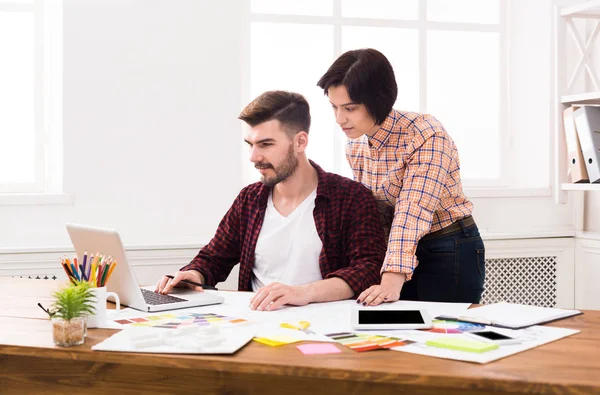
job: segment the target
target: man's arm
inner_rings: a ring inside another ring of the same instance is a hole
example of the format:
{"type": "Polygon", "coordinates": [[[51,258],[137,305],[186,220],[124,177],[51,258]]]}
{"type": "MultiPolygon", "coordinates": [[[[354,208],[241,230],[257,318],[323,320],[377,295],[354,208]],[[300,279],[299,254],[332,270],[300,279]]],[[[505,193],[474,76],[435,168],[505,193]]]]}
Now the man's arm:
{"type": "Polygon", "coordinates": [[[215,234],[209,243],[201,249],[195,258],[187,265],[182,268],[181,271],[192,270],[198,271],[203,277],[204,283],[212,285],[225,280],[235,265],[239,263],[241,254],[240,227],[240,215],[243,197],[245,189],[238,196],[219,224],[215,234]]]}
{"type": "Polygon", "coordinates": [[[262,288],[255,294],[251,300],[250,307],[253,310],[264,310],[268,311],[277,309],[287,304],[300,306],[316,302],[325,302],[349,299],[355,294],[352,288],[343,280],[339,278],[331,278],[299,286],[291,286],[279,283],[272,283],[262,288]]]}
{"type": "MultiPolygon", "coordinates": [[[[240,233],[240,213],[245,189],[238,196],[230,208],[221,221],[214,236],[208,244],[202,248],[194,259],[187,265],[181,268],[175,275],[173,281],[165,277],[159,281],[156,292],[167,293],[183,279],[187,279],[193,281],[212,285],[225,280],[235,265],[239,263],[241,252],[240,233]]],[[[193,288],[200,291],[199,287],[193,288]]]]}

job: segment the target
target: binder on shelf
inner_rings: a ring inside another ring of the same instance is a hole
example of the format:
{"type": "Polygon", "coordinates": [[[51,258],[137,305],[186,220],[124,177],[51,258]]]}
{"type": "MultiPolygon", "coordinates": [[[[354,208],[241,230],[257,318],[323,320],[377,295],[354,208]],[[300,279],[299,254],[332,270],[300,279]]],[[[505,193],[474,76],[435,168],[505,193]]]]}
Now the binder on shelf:
{"type": "Polygon", "coordinates": [[[575,120],[576,128],[580,141],[584,159],[590,182],[593,183],[600,183],[600,107],[584,106],[573,113],[575,120]]]}
{"type": "Polygon", "coordinates": [[[572,183],[585,183],[589,182],[588,172],[586,168],[579,138],[573,114],[579,107],[577,106],[572,106],[565,109],[563,113],[563,119],[569,165],[569,172],[572,183]]]}

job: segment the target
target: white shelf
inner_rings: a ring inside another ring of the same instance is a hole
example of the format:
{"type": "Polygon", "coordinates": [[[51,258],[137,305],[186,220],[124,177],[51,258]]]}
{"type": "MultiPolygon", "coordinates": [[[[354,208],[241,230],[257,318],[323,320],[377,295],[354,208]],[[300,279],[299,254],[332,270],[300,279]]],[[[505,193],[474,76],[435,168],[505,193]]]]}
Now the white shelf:
{"type": "Polygon", "coordinates": [[[594,18],[600,16],[600,0],[593,0],[569,7],[566,7],[561,10],[561,16],[565,17],[578,18],[594,18]]]}
{"type": "Polygon", "coordinates": [[[588,92],[586,93],[569,95],[565,95],[561,97],[561,102],[564,104],[571,104],[569,105],[578,104],[586,104],[591,105],[595,104],[600,105],[600,92],[588,92]]]}
{"type": "Polygon", "coordinates": [[[561,189],[565,191],[600,191],[600,184],[581,183],[581,184],[565,183],[561,184],[561,189]]]}

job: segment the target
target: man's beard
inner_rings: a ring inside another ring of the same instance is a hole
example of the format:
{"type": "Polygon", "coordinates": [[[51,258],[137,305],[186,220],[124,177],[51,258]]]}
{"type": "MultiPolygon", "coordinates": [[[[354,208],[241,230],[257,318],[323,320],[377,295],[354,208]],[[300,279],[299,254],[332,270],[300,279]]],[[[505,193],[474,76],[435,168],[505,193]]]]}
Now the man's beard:
{"type": "Polygon", "coordinates": [[[275,174],[274,176],[269,177],[265,175],[262,176],[261,181],[265,185],[269,187],[273,187],[277,184],[286,180],[294,174],[298,167],[299,162],[298,161],[294,154],[293,146],[291,144],[288,153],[284,160],[276,169],[270,163],[266,162],[256,163],[255,166],[257,169],[266,168],[270,168],[274,170],[275,174]]]}

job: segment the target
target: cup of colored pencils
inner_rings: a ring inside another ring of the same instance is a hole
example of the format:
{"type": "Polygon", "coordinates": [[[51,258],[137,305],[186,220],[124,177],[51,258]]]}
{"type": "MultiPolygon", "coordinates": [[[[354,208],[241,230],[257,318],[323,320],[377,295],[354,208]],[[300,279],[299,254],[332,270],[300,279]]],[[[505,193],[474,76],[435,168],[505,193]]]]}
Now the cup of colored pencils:
{"type": "Polygon", "coordinates": [[[105,287],[108,281],[117,264],[116,260],[111,256],[98,253],[89,255],[86,250],[81,261],[75,256],[72,260],[67,257],[61,258],[61,264],[69,279],[74,285],[76,281],[86,281],[90,283],[92,287],[105,287]]]}

